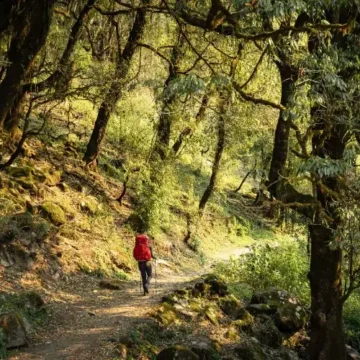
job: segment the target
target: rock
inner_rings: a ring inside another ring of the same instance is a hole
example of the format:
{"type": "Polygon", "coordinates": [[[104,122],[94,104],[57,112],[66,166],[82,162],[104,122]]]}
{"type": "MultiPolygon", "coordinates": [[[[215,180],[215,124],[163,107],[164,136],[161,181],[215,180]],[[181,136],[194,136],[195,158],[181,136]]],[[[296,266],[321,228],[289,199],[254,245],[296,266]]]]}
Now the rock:
{"type": "Polygon", "coordinates": [[[207,306],[204,311],[205,315],[207,318],[212,324],[216,326],[219,325],[218,317],[217,313],[217,309],[213,306],[207,306]]]}
{"type": "Polygon", "coordinates": [[[267,360],[267,357],[264,352],[260,345],[257,342],[248,340],[244,342],[239,345],[234,349],[236,354],[238,355],[239,359],[246,360],[267,360]]]}
{"type": "Polygon", "coordinates": [[[199,360],[199,357],[193,352],[187,348],[182,346],[173,346],[163,350],[157,355],[156,359],[159,360],[199,360]]]}
{"type": "Polygon", "coordinates": [[[285,349],[286,348],[279,350],[279,351],[276,355],[276,359],[287,360],[299,360],[299,357],[296,352],[292,351],[293,350],[285,349]]]}
{"type": "Polygon", "coordinates": [[[348,345],[346,345],[347,360],[360,360],[360,354],[354,349],[348,345]]]}
{"type": "Polygon", "coordinates": [[[5,336],[5,345],[7,349],[18,348],[16,347],[26,346],[28,343],[26,330],[28,322],[25,323],[24,318],[18,314],[12,313],[8,313],[0,315],[0,327],[3,331],[5,336]]]}
{"type": "Polygon", "coordinates": [[[54,203],[50,202],[46,202],[40,205],[40,213],[50,220],[53,224],[58,226],[64,224],[66,221],[65,213],[64,212],[61,208],[61,207],[54,203]]]}
{"type": "Polygon", "coordinates": [[[191,351],[198,356],[199,360],[211,360],[215,358],[216,358],[217,352],[210,343],[204,342],[191,346],[191,351]]]}
{"type": "Polygon", "coordinates": [[[270,315],[275,315],[277,308],[272,306],[268,304],[251,304],[246,307],[246,310],[254,316],[263,314],[270,315]]]}
{"type": "Polygon", "coordinates": [[[230,326],[230,327],[225,334],[225,338],[226,338],[233,341],[238,341],[240,338],[239,331],[237,330],[235,326],[230,326]]]}
{"type": "Polygon", "coordinates": [[[279,348],[282,344],[283,339],[280,332],[273,322],[271,318],[266,318],[257,322],[254,328],[254,335],[257,340],[261,343],[265,345],[275,349],[279,348]]]}
{"type": "Polygon", "coordinates": [[[6,171],[10,177],[15,178],[29,177],[32,175],[32,171],[31,167],[27,166],[19,167],[15,166],[11,166],[6,169],[6,171]]]}
{"type": "Polygon", "coordinates": [[[224,313],[233,319],[239,319],[238,315],[242,310],[243,309],[243,305],[235,296],[231,295],[228,296],[220,299],[219,303],[220,307],[224,313]]]}
{"type": "Polygon", "coordinates": [[[232,322],[232,325],[236,327],[238,329],[246,332],[250,331],[252,327],[254,324],[254,319],[252,315],[245,309],[243,308],[242,310],[238,312],[238,318],[237,320],[232,322]]]}
{"type": "Polygon", "coordinates": [[[94,201],[90,199],[86,199],[80,203],[80,206],[82,211],[91,215],[95,215],[98,209],[98,204],[94,201]]]}
{"type": "Polygon", "coordinates": [[[210,285],[205,283],[206,282],[199,282],[194,285],[194,289],[192,291],[192,296],[196,297],[200,296],[202,297],[206,297],[210,295],[210,285]]]}
{"type": "Polygon", "coordinates": [[[274,319],[276,325],[280,331],[285,332],[295,332],[303,328],[305,324],[307,319],[307,315],[304,309],[300,305],[296,305],[288,303],[283,305],[279,306],[276,312],[274,319]]]}
{"type": "Polygon", "coordinates": [[[117,357],[117,359],[122,360],[126,360],[128,358],[127,354],[128,354],[126,345],[121,343],[116,345],[117,357]]]}
{"type": "Polygon", "coordinates": [[[24,303],[24,307],[33,312],[38,311],[43,309],[45,305],[45,302],[41,296],[37,293],[33,291],[31,292],[26,293],[23,295],[24,303]]]}
{"type": "Polygon", "coordinates": [[[227,286],[225,282],[215,275],[210,275],[205,279],[204,283],[210,285],[210,291],[211,295],[217,295],[221,297],[228,295],[228,290],[227,286]]]}
{"type": "Polygon", "coordinates": [[[55,186],[59,184],[61,180],[61,172],[59,171],[51,171],[47,174],[46,175],[45,184],[49,186],[55,186]]]}
{"type": "Polygon", "coordinates": [[[165,326],[169,326],[171,324],[178,322],[178,317],[177,313],[175,309],[172,304],[167,303],[163,303],[159,308],[154,315],[154,316],[159,322],[165,326]]]}
{"type": "Polygon", "coordinates": [[[104,289],[113,290],[120,290],[124,288],[124,284],[118,280],[103,280],[99,282],[99,287],[104,289]]]}

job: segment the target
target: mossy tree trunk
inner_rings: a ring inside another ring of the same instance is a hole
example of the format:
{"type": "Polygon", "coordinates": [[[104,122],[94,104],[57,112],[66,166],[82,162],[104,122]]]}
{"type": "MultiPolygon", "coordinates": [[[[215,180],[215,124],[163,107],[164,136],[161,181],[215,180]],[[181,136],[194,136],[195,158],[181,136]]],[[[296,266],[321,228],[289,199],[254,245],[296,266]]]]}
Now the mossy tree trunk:
{"type": "MultiPolygon", "coordinates": [[[[100,151],[101,144],[105,135],[108,122],[118,100],[120,99],[122,90],[122,85],[128,74],[133,56],[137,47],[137,44],[143,35],[146,19],[146,7],[140,7],[136,12],[135,19],[126,44],[122,52],[118,54],[118,56],[114,78],[109,89],[105,95],[105,97],[100,107],[95,123],[94,128],[87,146],[83,159],[87,165],[95,163],[100,151]]],[[[146,4],[149,2],[147,1],[142,3],[146,4]]]]}
{"type": "Polygon", "coordinates": [[[77,19],[72,27],[68,41],[57,68],[48,78],[36,84],[30,83],[24,84],[15,99],[12,107],[5,120],[5,123],[8,130],[18,127],[19,121],[21,117],[25,94],[30,91],[35,91],[40,92],[57,84],[57,96],[61,95],[62,89],[60,85],[63,84],[67,84],[70,76],[69,70],[70,60],[76,45],[82,33],[84,22],[91,9],[97,0],[88,0],[84,7],[82,9],[77,19]]]}
{"type": "Polygon", "coordinates": [[[13,32],[8,53],[8,60],[10,64],[7,70],[4,78],[0,85],[0,125],[6,127],[5,120],[12,107],[22,90],[22,84],[28,80],[36,56],[43,46],[46,40],[49,30],[53,10],[54,0],[23,0],[19,2],[13,18],[13,32]]]}

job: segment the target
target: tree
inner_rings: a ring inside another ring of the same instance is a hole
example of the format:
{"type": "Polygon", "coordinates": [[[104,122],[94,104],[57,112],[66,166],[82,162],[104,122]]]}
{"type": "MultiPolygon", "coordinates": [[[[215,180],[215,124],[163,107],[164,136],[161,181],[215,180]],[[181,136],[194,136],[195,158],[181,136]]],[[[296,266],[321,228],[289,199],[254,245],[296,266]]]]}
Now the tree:
{"type": "Polygon", "coordinates": [[[0,126],[4,126],[4,122],[10,111],[16,98],[21,94],[21,87],[22,83],[27,82],[32,70],[34,59],[45,43],[50,27],[54,0],[33,0],[27,1],[21,0],[13,16],[13,28],[10,46],[8,53],[8,60],[10,64],[3,80],[0,84],[0,126]]]}
{"type": "Polygon", "coordinates": [[[117,57],[116,66],[113,80],[101,104],[90,140],[83,158],[86,164],[91,164],[95,162],[99,154],[102,141],[105,135],[106,129],[110,116],[114,109],[118,100],[121,96],[122,86],[128,74],[133,56],[137,47],[137,44],[141,38],[145,28],[146,16],[146,10],[145,5],[148,5],[148,0],[142,2],[143,7],[139,7],[136,12],[135,19],[126,44],[122,52],[120,49],[120,43],[117,57]]]}

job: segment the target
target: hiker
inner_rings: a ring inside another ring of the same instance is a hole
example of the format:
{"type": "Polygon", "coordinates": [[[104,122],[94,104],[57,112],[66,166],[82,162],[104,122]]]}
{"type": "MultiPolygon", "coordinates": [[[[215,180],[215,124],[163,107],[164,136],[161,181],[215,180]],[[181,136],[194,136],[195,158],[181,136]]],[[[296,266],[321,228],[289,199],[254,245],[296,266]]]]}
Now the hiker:
{"type": "Polygon", "coordinates": [[[149,237],[145,234],[140,234],[136,236],[135,246],[133,251],[133,255],[136,261],[138,261],[138,265],[141,275],[143,288],[144,292],[144,296],[149,294],[149,288],[152,276],[152,270],[151,259],[157,260],[153,253],[152,248],[149,244],[149,237]]]}

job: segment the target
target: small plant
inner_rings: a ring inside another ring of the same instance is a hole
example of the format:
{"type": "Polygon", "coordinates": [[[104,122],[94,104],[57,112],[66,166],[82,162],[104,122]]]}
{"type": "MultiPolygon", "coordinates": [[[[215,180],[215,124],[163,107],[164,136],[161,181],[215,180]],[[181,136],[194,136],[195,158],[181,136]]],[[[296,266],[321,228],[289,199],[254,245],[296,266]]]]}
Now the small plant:
{"type": "Polygon", "coordinates": [[[255,245],[251,247],[250,253],[238,258],[232,258],[229,264],[219,264],[216,271],[224,276],[229,282],[236,283],[240,281],[248,284],[255,289],[265,289],[271,287],[277,287],[291,292],[303,300],[308,301],[310,295],[307,277],[309,266],[309,260],[306,251],[306,244],[300,241],[296,242],[292,241],[288,241],[279,246],[271,246],[268,244],[255,245]]]}
{"type": "Polygon", "coordinates": [[[0,327],[0,359],[4,359],[7,358],[8,354],[7,350],[6,349],[6,342],[5,335],[2,329],[0,327]]]}
{"type": "Polygon", "coordinates": [[[344,318],[345,328],[347,339],[347,343],[354,348],[360,352],[360,292],[354,292],[350,297],[345,304],[344,309],[344,318]]]}

